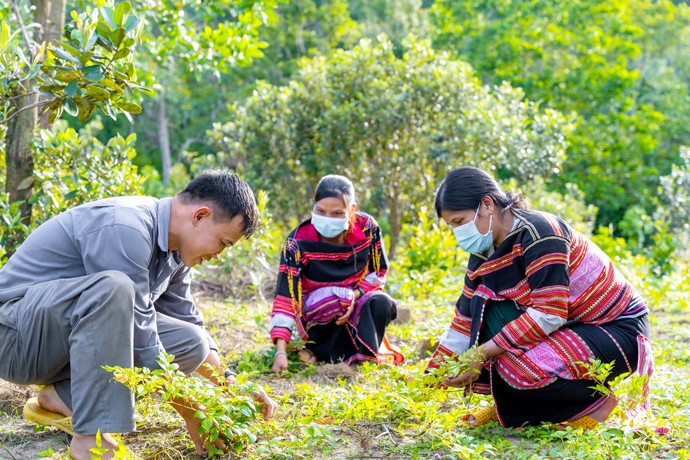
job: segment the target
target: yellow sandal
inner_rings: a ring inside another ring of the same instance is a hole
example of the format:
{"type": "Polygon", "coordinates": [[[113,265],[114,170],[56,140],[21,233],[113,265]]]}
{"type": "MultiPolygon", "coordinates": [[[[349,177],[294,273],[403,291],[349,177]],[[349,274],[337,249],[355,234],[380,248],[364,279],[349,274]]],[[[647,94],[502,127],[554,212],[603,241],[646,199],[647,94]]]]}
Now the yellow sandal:
{"type": "Polygon", "coordinates": [[[39,404],[37,398],[34,397],[29,399],[25,404],[23,410],[24,417],[27,421],[44,426],[49,426],[57,428],[73,436],[74,432],[72,426],[72,417],[53,412],[50,412],[42,408],[39,404]]]}
{"type": "Polygon", "coordinates": [[[585,431],[597,428],[601,422],[589,416],[584,416],[570,421],[562,422],[554,427],[557,429],[563,429],[568,427],[572,427],[574,429],[580,429],[585,431]]]}
{"type": "Polygon", "coordinates": [[[474,412],[463,415],[462,419],[462,425],[471,426],[481,426],[486,424],[492,421],[498,421],[498,417],[497,412],[495,406],[487,406],[474,412]],[[470,417],[474,417],[475,421],[474,425],[469,421],[470,417]]]}

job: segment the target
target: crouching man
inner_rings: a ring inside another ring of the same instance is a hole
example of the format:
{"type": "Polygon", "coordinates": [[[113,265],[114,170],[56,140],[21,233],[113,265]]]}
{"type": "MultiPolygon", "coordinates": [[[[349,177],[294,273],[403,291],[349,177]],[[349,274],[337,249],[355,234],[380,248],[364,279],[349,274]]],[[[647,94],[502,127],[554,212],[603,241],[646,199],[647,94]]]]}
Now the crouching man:
{"type": "MultiPolygon", "coordinates": [[[[103,458],[111,458],[117,446],[109,433],[125,433],[135,430],[133,394],[116,381],[101,366],[141,367],[158,368],[157,359],[161,351],[172,354],[184,373],[196,371],[212,379],[205,362],[220,370],[221,362],[217,346],[206,330],[190,293],[190,268],[212,258],[254,232],[258,221],[258,212],[251,188],[236,175],[223,171],[207,171],[191,181],[185,189],[174,197],[159,199],[148,197],[121,197],[102,200],[75,207],[49,220],[34,230],[0,271],[0,378],[16,383],[45,385],[36,398],[27,402],[25,412],[27,419],[46,425],[53,425],[73,435],[69,453],[76,460],[92,458],[89,449],[96,446],[96,432],[103,435],[102,447],[111,449],[103,458]]],[[[198,453],[203,453],[203,441],[198,434],[199,420],[181,404],[177,410],[183,418],[198,453]]],[[[255,395],[266,418],[272,417],[277,406],[263,391],[255,395]]]]}

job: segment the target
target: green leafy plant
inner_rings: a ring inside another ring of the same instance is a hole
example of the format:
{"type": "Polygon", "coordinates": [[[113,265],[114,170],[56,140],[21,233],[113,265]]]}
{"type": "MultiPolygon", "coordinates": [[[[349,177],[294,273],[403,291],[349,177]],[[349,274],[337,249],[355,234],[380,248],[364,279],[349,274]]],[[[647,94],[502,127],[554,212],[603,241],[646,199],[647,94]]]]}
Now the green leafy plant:
{"type": "Polygon", "coordinates": [[[613,396],[613,393],[607,381],[614,367],[615,363],[605,363],[598,359],[590,358],[588,363],[578,362],[579,365],[585,366],[586,370],[583,376],[587,379],[591,379],[595,384],[589,388],[591,388],[600,393],[607,396],[613,396]]]}
{"type": "MultiPolygon", "coordinates": [[[[156,411],[159,401],[171,406],[180,400],[187,401],[196,411],[194,416],[201,420],[199,432],[211,455],[217,455],[223,452],[212,443],[219,439],[239,453],[247,444],[256,442],[256,429],[251,425],[257,416],[258,410],[251,395],[257,387],[248,381],[241,375],[237,376],[238,386],[220,386],[210,385],[207,381],[193,377],[188,377],[178,369],[178,365],[173,362],[174,356],[162,353],[159,358],[160,369],[152,370],[145,368],[126,368],[103,366],[106,370],[113,373],[116,380],[131,389],[139,401],[138,406],[145,412],[156,411]]],[[[223,380],[223,376],[217,375],[218,380],[223,380]]]]}
{"type": "Polygon", "coordinates": [[[138,168],[131,163],[136,155],[134,148],[136,136],[132,134],[126,138],[117,135],[104,144],[97,140],[90,132],[98,130],[102,126],[100,122],[92,122],[78,134],[72,127],[53,132],[44,130],[36,141],[35,190],[29,202],[40,204],[33,208],[33,223],[36,225],[61,212],[83,203],[104,198],[141,194],[144,177],[138,174],[138,168]]]}
{"type": "MultiPolygon", "coordinates": [[[[100,429],[96,432],[96,447],[89,449],[91,456],[91,460],[97,460],[102,459],[105,454],[111,449],[103,447],[103,441],[100,429]]],[[[117,449],[113,453],[112,457],[116,460],[131,460],[132,458],[127,449],[124,445],[119,435],[113,435],[113,439],[117,442],[117,449]]]]}
{"type": "Polygon", "coordinates": [[[471,371],[480,374],[481,370],[471,365],[479,361],[487,361],[479,347],[475,345],[461,355],[453,354],[449,356],[443,355],[439,355],[435,358],[438,366],[434,371],[429,373],[424,376],[424,383],[429,384],[440,384],[445,379],[458,377],[466,372],[471,371]]]}
{"type": "MultiPolygon", "coordinates": [[[[36,79],[39,92],[46,97],[33,105],[49,112],[48,122],[52,123],[62,115],[63,110],[83,121],[89,119],[95,110],[99,109],[114,119],[119,111],[130,117],[130,113],[141,113],[141,107],[127,98],[126,90],[145,89],[136,83],[136,75],[131,55],[142,24],[138,16],[133,14],[130,2],[122,2],[115,6],[113,1],[100,1],[98,7],[87,6],[81,14],[75,11],[71,13],[72,22],[65,27],[66,31],[62,41],[40,49],[38,53],[27,55],[19,50],[23,47],[18,44],[17,31],[12,32],[4,20],[0,25],[0,51],[14,53],[18,60],[0,65],[9,78],[3,79],[2,94],[6,95],[9,88],[15,88],[26,80],[36,79]]],[[[18,114],[10,104],[6,104],[1,122],[7,122],[18,114]]],[[[18,109],[26,110],[28,106],[18,109]]]]}
{"type": "MultiPolygon", "coordinates": [[[[641,405],[644,401],[646,397],[644,393],[648,378],[646,375],[632,375],[626,372],[619,375],[612,379],[609,378],[614,367],[614,363],[604,363],[598,359],[590,358],[589,363],[579,363],[586,367],[585,377],[590,379],[595,383],[590,388],[603,395],[615,398],[618,404],[614,411],[619,414],[625,419],[628,412],[641,405]]],[[[633,423],[632,419],[629,423],[633,423]]]]}

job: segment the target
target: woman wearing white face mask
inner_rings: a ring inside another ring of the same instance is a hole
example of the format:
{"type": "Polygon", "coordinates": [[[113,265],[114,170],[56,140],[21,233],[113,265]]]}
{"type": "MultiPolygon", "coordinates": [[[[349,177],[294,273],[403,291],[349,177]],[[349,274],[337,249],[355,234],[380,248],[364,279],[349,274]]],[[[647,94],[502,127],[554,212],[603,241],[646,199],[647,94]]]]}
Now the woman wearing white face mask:
{"type": "MultiPolygon", "coordinates": [[[[478,168],[464,167],[451,172],[441,184],[435,196],[435,206],[438,216],[451,226],[460,247],[470,253],[464,287],[456,306],[456,315],[448,331],[444,334],[426,372],[434,372],[446,356],[461,355],[474,348],[469,356],[473,368],[459,375],[446,375],[443,385],[472,389],[480,393],[493,395],[495,404],[464,417],[465,422],[474,426],[497,420],[504,426],[515,427],[545,422],[562,423],[587,429],[605,421],[618,402],[614,398],[597,393],[590,388],[594,385],[584,364],[595,358],[614,365],[609,380],[625,372],[651,376],[652,365],[647,304],[598,247],[559,218],[547,213],[527,210],[523,201],[515,195],[504,192],[491,176],[478,168]]],[[[650,408],[646,400],[639,409],[650,408]]]]}
{"type": "Polygon", "coordinates": [[[289,234],[282,252],[276,293],[271,316],[271,338],[277,347],[272,371],[277,373],[288,368],[287,346],[293,336],[307,342],[305,348],[300,351],[300,359],[313,364],[317,361],[348,364],[365,361],[401,363],[404,357],[391,347],[385,337],[385,329],[397,313],[395,302],[383,290],[388,265],[380,230],[375,220],[365,213],[357,212],[354,188],[350,180],[342,176],[329,175],[322,178],[317,186],[311,218],[301,224],[289,234]]]}

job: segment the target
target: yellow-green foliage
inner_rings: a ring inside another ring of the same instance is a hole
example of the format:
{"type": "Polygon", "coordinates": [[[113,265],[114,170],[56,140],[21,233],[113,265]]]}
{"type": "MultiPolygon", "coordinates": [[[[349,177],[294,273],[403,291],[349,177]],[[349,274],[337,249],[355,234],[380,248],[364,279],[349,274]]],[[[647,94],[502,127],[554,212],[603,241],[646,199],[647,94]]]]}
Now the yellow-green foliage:
{"type": "MultiPolygon", "coordinates": [[[[256,389],[255,385],[245,382],[241,376],[238,380],[240,385],[215,386],[204,380],[194,377],[188,377],[178,369],[178,365],[173,362],[174,356],[162,353],[159,359],[160,369],[152,370],[145,368],[127,368],[103,366],[106,370],[114,374],[114,379],[129,388],[139,400],[138,408],[143,414],[156,411],[160,400],[172,407],[176,404],[189,404],[189,408],[196,410],[194,417],[201,420],[199,432],[211,454],[222,453],[213,443],[220,438],[227,446],[239,451],[248,443],[256,442],[255,431],[250,422],[254,420],[258,412],[251,395],[256,389]]],[[[216,373],[216,378],[221,380],[224,378],[216,373]]]]}
{"type": "Polygon", "coordinates": [[[42,131],[36,143],[35,190],[32,200],[39,205],[33,208],[33,224],[42,222],[53,216],[70,208],[86,202],[109,197],[141,194],[144,177],[137,174],[137,167],[130,162],[137,155],[134,149],[135,135],[130,135],[125,139],[118,135],[102,145],[89,131],[95,131],[103,127],[98,122],[92,122],[81,135],[71,128],[42,131]]]}
{"type": "MultiPolygon", "coordinates": [[[[101,122],[93,122],[78,132],[61,123],[57,123],[54,131],[43,130],[35,141],[34,192],[30,199],[33,205],[31,222],[22,222],[17,203],[8,203],[8,194],[0,194],[0,218],[3,224],[0,228],[0,266],[6,261],[7,255],[28,235],[29,231],[57,214],[82,203],[115,196],[142,194],[142,185],[145,178],[138,174],[137,167],[131,163],[136,154],[134,149],[135,135],[130,135],[126,139],[117,135],[104,144],[97,140],[94,133],[102,128],[101,122]]],[[[0,144],[0,166],[4,166],[5,159],[4,145],[0,144]]],[[[5,167],[0,169],[0,181],[4,187],[5,167]]],[[[4,132],[0,124],[0,136],[4,132]]]]}

